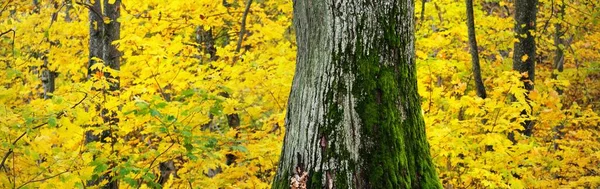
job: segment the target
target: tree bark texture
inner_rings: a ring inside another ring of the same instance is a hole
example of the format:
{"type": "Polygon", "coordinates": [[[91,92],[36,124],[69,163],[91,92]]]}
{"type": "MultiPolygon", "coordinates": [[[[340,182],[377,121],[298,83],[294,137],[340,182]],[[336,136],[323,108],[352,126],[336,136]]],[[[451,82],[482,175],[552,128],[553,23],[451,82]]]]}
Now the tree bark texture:
{"type": "MultiPolygon", "coordinates": [[[[513,69],[521,73],[526,73],[528,74],[520,79],[524,82],[524,87],[529,91],[534,90],[535,68],[536,52],[535,39],[532,33],[534,33],[536,28],[536,17],[538,0],[515,0],[515,34],[518,41],[514,43],[513,62],[513,69]]],[[[521,132],[527,136],[531,136],[533,133],[533,129],[534,121],[528,120],[522,124],[525,129],[521,132]]],[[[523,109],[522,115],[527,115],[526,111],[523,109]]],[[[514,139],[510,139],[514,142],[514,139]]]]}
{"type": "MultiPolygon", "coordinates": [[[[90,25],[88,76],[89,79],[96,71],[91,69],[93,64],[102,63],[114,70],[120,70],[120,53],[112,43],[120,38],[120,24],[117,20],[120,15],[120,8],[121,0],[117,0],[111,5],[108,0],[92,0],[89,5],[89,13],[90,25]],[[102,62],[97,61],[96,58],[102,60],[102,62]]],[[[109,182],[100,188],[118,188],[118,182],[113,180],[109,173],[88,181],[88,186],[98,185],[103,179],[109,182]]],[[[86,132],[86,143],[95,142],[106,142],[104,139],[112,135],[108,130],[101,132],[100,136],[94,134],[90,131],[86,132]]],[[[118,121],[116,117],[116,113],[105,109],[100,109],[101,116],[105,123],[112,125],[117,125],[118,121]]],[[[111,82],[108,91],[116,91],[120,88],[118,82],[111,82]]],[[[119,80],[118,76],[112,76],[109,72],[104,72],[104,77],[119,80]]]]}
{"type": "Polygon", "coordinates": [[[416,69],[414,51],[414,2],[409,0],[383,0],[376,3],[368,0],[294,0],[294,22],[298,46],[296,71],[289,100],[286,121],[286,134],[277,173],[272,186],[276,188],[304,187],[315,188],[441,188],[429,151],[416,83],[416,69]]]}
{"type": "MultiPolygon", "coordinates": [[[[92,58],[97,58],[102,60],[106,66],[116,70],[120,70],[120,54],[115,45],[110,44],[120,38],[120,24],[117,20],[120,15],[120,8],[121,0],[116,0],[113,4],[109,4],[109,0],[95,0],[89,9],[90,26],[89,53],[88,76],[89,78],[94,72],[89,68],[98,62],[92,58]],[[104,21],[103,16],[107,17],[110,22],[106,23],[104,21]],[[101,7],[101,1],[104,1],[102,3],[105,7],[101,7]]],[[[119,83],[112,83],[110,90],[113,91],[119,89],[119,83]]],[[[110,74],[104,73],[107,78],[111,78],[110,74]]]]}
{"type": "Polygon", "coordinates": [[[538,0],[515,0],[515,34],[518,41],[514,43],[513,64],[513,70],[519,71],[521,73],[527,73],[528,77],[523,77],[525,88],[530,91],[534,89],[533,83],[535,78],[535,66],[536,52],[535,39],[532,33],[535,32],[536,24],[536,17],[538,0]],[[531,82],[524,81],[529,79],[531,82]],[[527,54],[526,58],[523,57],[527,54]]]}
{"type": "Polygon", "coordinates": [[[475,81],[476,91],[477,95],[482,98],[486,99],[486,92],[485,87],[482,80],[480,64],[479,59],[478,48],[475,31],[474,23],[473,4],[473,0],[466,0],[467,16],[468,37],[469,39],[470,52],[472,59],[472,69],[475,81]]]}

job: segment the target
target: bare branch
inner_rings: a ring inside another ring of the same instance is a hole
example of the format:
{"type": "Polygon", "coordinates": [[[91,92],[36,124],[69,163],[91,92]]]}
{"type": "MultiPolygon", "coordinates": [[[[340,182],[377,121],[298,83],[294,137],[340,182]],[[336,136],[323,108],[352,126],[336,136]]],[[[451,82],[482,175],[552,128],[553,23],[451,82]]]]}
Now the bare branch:
{"type": "Polygon", "coordinates": [[[55,175],[50,176],[48,177],[35,180],[31,180],[26,182],[22,184],[18,187],[16,188],[18,189],[24,187],[25,185],[37,182],[41,182],[54,178],[70,171],[71,170],[66,170],[64,171],[59,173],[55,175]]]}

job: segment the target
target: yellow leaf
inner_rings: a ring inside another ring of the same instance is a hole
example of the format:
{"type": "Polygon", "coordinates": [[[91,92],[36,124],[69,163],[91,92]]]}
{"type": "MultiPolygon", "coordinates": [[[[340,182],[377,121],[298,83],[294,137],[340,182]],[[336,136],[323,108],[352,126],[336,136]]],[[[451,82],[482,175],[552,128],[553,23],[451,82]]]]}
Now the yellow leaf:
{"type": "Polygon", "coordinates": [[[510,181],[511,188],[516,189],[521,189],[525,188],[523,183],[522,182],[522,181],[515,179],[510,181]]]}
{"type": "Polygon", "coordinates": [[[93,166],[87,166],[85,167],[80,169],[80,173],[79,171],[80,177],[81,179],[88,180],[91,178],[95,167],[93,166]]]}
{"type": "Polygon", "coordinates": [[[522,63],[523,62],[527,61],[529,57],[528,56],[526,53],[525,56],[524,54],[521,58],[522,63]]]}
{"type": "Polygon", "coordinates": [[[108,24],[112,21],[111,20],[109,17],[103,16],[103,20],[104,24],[108,24]]]}
{"type": "Polygon", "coordinates": [[[238,104],[234,99],[228,98],[228,100],[227,98],[223,104],[223,113],[226,114],[232,114],[236,112],[235,108],[237,105],[238,104]]]}
{"type": "Polygon", "coordinates": [[[416,53],[417,57],[421,59],[425,59],[427,56],[423,51],[419,50],[417,50],[416,53]]]}

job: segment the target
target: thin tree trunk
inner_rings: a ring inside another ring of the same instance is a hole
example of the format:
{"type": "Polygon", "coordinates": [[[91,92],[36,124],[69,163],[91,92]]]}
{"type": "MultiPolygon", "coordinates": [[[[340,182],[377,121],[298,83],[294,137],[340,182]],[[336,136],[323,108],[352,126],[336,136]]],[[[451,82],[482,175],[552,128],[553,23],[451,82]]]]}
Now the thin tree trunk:
{"type": "Polygon", "coordinates": [[[385,0],[376,3],[364,0],[353,0],[342,3],[331,0],[295,0],[294,5],[294,24],[296,29],[298,50],[296,71],[289,100],[286,121],[286,134],[277,173],[273,183],[274,188],[441,188],[429,151],[416,83],[416,70],[414,52],[414,1],[403,1],[385,0]]]}
{"type": "MultiPolygon", "coordinates": [[[[563,38],[565,32],[561,31],[563,26],[559,22],[554,24],[555,28],[554,43],[556,49],[555,52],[553,68],[559,72],[563,72],[564,58],[564,43],[565,45],[563,38]]],[[[564,16],[565,7],[564,2],[564,0],[563,0],[561,5],[559,6],[560,8],[558,16],[562,20],[564,16]]],[[[553,73],[551,78],[555,79],[557,78],[557,74],[553,73]]]]}
{"type": "MultiPolygon", "coordinates": [[[[89,79],[97,71],[91,69],[92,65],[99,63],[95,58],[101,59],[104,64],[112,69],[119,70],[120,68],[120,53],[112,43],[120,38],[120,24],[117,20],[120,15],[120,8],[121,0],[117,0],[111,5],[108,0],[96,0],[89,8],[90,29],[89,50],[88,77],[89,79]],[[110,22],[106,23],[103,18],[104,16],[108,18],[110,22]],[[100,7],[103,3],[104,7],[100,7]]],[[[118,188],[118,182],[116,181],[108,174],[99,176],[99,178],[88,181],[87,185],[91,186],[98,185],[103,179],[109,182],[101,188],[118,188]]],[[[94,134],[90,131],[86,132],[86,143],[95,142],[106,142],[105,138],[113,137],[111,131],[105,130],[99,136],[94,134]]],[[[117,126],[118,120],[116,117],[116,113],[105,109],[100,109],[101,114],[100,116],[106,124],[107,123],[113,126],[117,126]]],[[[110,84],[108,91],[102,91],[106,94],[113,95],[112,91],[119,90],[119,82],[109,82],[110,84]]],[[[109,72],[104,72],[104,77],[119,80],[118,76],[112,76],[109,72]]],[[[94,89],[98,91],[103,89],[94,89]]]]}
{"type": "MultiPolygon", "coordinates": [[[[558,72],[563,72],[564,58],[564,50],[565,40],[563,39],[565,32],[562,31],[562,26],[560,22],[554,24],[555,28],[554,43],[556,49],[555,54],[553,68],[558,72]]],[[[554,146],[553,144],[554,150],[560,149],[559,144],[555,141],[562,139],[565,133],[561,130],[564,129],[564,124],[560,123],[559,125],[555,126],[552,130],[554,133],[553,140],[554,146]]],[[[562,0],[560,6],[559,14],[558,15],[561,20],[565,19],[564,18],[565,8],[564,0],[562,0]]],[[[557,76],[556,72],[551,74],[552,79],[557,79],[558,74],[557,76]]],[[[558,94],[562,94],[563,90],[559,88],[555,88],[558,94]]]]}
{"type": "Polygon", "coordinates": [[[247,0],[246,6],[244,12],[242,16],[241,25],[241,29],[239,33],[239,37],[237,42],[236,51],[237,52],[239,53],[241,49],[243,40],[246,34],[246,20],[253,0],[247,0]]]}
{"type": "MultiPolygon", "coordinates": [[[[516,0],[515,3],[515,34],[518,41],[514,43],[513,62],[513,69],[525,75],[521,79],[524,83],[525,89],[531,92],[534,88],[536,51],[535,43],[535,39],[532,33],[536,31],[536,17],[538,0],[516,0]]],[[[534,121],[528,120],[523,123],[524,129],[522,133],[527,136],[532,136],[534,121]]],[[[528,115],[524,109],[521,115],[528,115]]],[[[528,98],[528,92],[525,97],[528,98]]],[[[514,138],[510,139],[515,142],[514,138]]]]}
{"type": "Polygon", "coordinates": [[[486,92],[485,87],[482,80],[480,65],[479,60],[478,48],[475,31],[474,25],[473,4],[473,0],[466,0],[467,14],[468,37],[469,39],[470,52],[472,59],[472,69],[474,76],[477,95],[482,98],[486,99],[486,92]]]}
{"type": "Polygon", "coordinates": [[[425,8],[427,0],[421,0],[422,2],[421,12],[420,16],[420,20],[419,20],[421,23],[424,22],[424,18],[426,7],[425,8]]]}

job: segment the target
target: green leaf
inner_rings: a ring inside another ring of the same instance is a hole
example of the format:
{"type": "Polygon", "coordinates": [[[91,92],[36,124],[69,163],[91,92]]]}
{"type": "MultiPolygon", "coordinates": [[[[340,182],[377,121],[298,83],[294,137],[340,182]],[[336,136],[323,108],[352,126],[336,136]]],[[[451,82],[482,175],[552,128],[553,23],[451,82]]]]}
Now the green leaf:
{"type": "Polygon", "coordinates": [[[168,131],[167,127],[163,126],[159,128],[159,132],[164,133],[168,133],[168,131]]]}
{"type": "Polygon", "coordinates": [[[215,148],[217,146],[218,140],[215,138],[209,138],[205,146],[205,147],[210,148],[215,148]]]}
{"type": "Polygon", "coordinates": [[[154,106],[158,109],[160,109],[166,107],[168,104],[165,102],[161,102],[157,104],[154,106]]]}
{"type": "Polygon", "coordinates": [[[147,103],[143,102],[136,102],[136,106],[141,109],[147,109],[149,106],[147,103]]]}
{"type": "Polygon", "coordinates": [[[189,90],[182,91],[181,95],[184,97],[188,97],[192,96],[195,92],[195,90],[193,89],[187,89],[189,90]]]}
{"type": "Polygon", "coordinates": [[[132,178],[127,177],[123,179],[125,183],[129,184],[129,185],[133,187],[131,188],[137,188],[137,182],[136,180],[132,178]]]}
{"type": "Polygon", "coordinates": [[[50,116],[52,117],[49,117],[48,121],[48,125],[52,127],[55,127],[57,124],[57,118],[54,116],[50,116]]]}
{"type": "Polygon", "coordinates": [[[191,151],[193,149],[193,145],[192,145],[189,143],[185,143],[183,146],[185,147],[187,151],[191,151]]]}
{"type": "Polygon", "coordinates": [[[244,152],[242,153],[247,153],[248,151],[246,147],[241,145],[234,145],[236,146],[232,146],[231,149],[237,151],[244,152]]]}
{"type": "Polygon", "coordinates": [[[174,122],[176,119],[176,117],[172,115],[168,115],[167,117],[167,121],[170,122],[174,122]]]}
{"type": "Polygon", "coordinates": [[[160,117],[161,115],[159,111],[155,109],[151,109],[150,112],[151,116],[160,117]]]}
{"type": "Polygon", "coordinates": [[[104,171],[108,170],[108,165],[106,163],[102,162],[96,162],[98,163],[91,162],[96,165],[94,169],[94,173],[97,174],[103,173],[104,171]]]}
{"type": "MultiPolygon", "coordinates": [[[[153,173],[149,172],[148,172],[142,176],[143,180],[149,182],[148,184],[154,183],[153,182],[156,177],[153,173]]],[[[156,184],[155,182],[154,184],[156,184]]]]}

